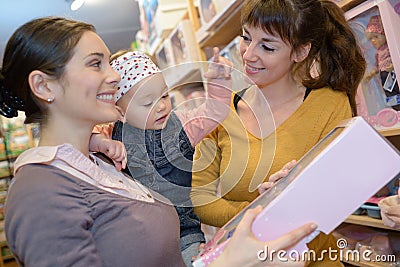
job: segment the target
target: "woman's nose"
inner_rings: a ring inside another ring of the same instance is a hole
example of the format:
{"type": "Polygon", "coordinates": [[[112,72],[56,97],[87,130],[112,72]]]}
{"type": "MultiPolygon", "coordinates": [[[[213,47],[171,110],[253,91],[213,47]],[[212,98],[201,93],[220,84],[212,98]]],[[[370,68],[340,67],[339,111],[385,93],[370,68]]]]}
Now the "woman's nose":
{"type": "Polygon", "coordinates": [[[246,45],[243,55],[243,59],[246,61],[251,61],[255,60],[255,59],[257,56],[255,52],[255,46],[251,43],[248,45],[246,45]]]}
{"type": "Polygon", "coordinates": [[[116,72],[114,70],[110,65],[108,72],[109,70],[109,79],[110,83],[111,83],[115,86],[119,83],[121,79],[120,75],[116,72]]]}

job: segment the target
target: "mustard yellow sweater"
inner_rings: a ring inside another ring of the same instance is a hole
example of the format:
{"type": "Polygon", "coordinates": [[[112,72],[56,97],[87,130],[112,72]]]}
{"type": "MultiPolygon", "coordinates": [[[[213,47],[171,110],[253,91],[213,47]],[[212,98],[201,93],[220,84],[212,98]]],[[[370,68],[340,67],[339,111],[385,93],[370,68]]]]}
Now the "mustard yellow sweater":
{"type": "MultiPolygon", "coordinates": [[[[275,132],[263,139],[255,137],[245,129],[232,105],[231,112],[225,121],[211,133],[197,146],[193,165],[192,198],[196,213],[205,224],[221,227],[258,196],[257,185],[268,180],[269,176],[279,170],[288,162],[293,159],[298,160],[341,121],[351,117],[351,110],[347,95],[342,92],[338,92],[328,88],[322,88],[311,92],[296,112],[280,125],[275,132]]],[[[323,246],[328,242],[334,245],[334,239],[328,240],[325,237],[322,241],[317,238],[313,243],[318,242],[317,247],[323,246]]],[[[305,194],[313,194],[311,192],[305,192],[305,194]]]]}

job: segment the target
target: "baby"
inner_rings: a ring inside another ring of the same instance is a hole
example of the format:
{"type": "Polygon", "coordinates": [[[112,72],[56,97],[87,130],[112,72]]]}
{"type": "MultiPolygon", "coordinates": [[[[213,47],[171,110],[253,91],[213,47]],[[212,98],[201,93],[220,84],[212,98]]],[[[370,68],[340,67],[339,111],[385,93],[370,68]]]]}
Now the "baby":
{"type": "Polygon", "coordinates": [[[204,75],[207,79],[207,98],[203,104],[192,110],[172,110],[172,106],[168,88],[162,73],[147,55],[141,52],[133,51],[126,51],[118,53],[111,58],[111,64],[114,69],[121,77],[115,98],[116,104],[124,114],[125,122],[118,121],[111,125],[103,125],[97,127],[91,141],[91,151],[105,152],[111,148],[100,144],[111,144],[103,141],[111,139],[122,141],[126,148],[128,169],[124,170],[143,184],[160,193],[167,198],[174,204],[180,220],[180,230],[181,250],[186,265],[191,266],[192,257],[198,254],[200,244],[206,242],[200,227],[200,220],[194,213],[190,196],[192,176],[192,165],[194,148],[200,141],[223,121],[228,114],[230,109],[232,80],[230,75],[231,69],[231,62],[218,55],[218,49],[214,49],[214,56],[208,70],[204,75]]]}

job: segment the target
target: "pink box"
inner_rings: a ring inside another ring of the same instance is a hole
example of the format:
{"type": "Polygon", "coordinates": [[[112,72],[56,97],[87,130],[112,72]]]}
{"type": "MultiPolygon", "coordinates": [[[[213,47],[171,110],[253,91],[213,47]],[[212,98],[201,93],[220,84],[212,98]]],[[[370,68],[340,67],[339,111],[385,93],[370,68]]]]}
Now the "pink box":
{"type": "MultiPolygon", "coordinates": [[[[256,199],[245,209],[223,226],[206,245],[199,258],[192,265],[196,267],[206,266],[212,262],[221,252],[236,228],[246,210],[260,205],[264,207],[263,211],[257,216],[252,226],[252,231],[259,239],[264,241],[273,240],[290,231],[308,222],[315,222],[319,225],[317,230],[326,233],[330,233],[371,196],[395,177],[400,171],[400,152],[360,116],[342,122],[300,159],[297,164],[286,177],[277,182],[275,186],[265,192],[256,199]]],[[[297,251],[300,255],[306,248],[306,243],[314,238],[316,233],[303,240],[291,250],[297,251]]],[[[253,256],[257,256],[256,250],[253,256]]]]}
{"type": "Polygon", "coordinates": [[[356,35],[361,46],[368,64],[365,77],[359,87],[357,99],[358,109],[358,113],[366,119],[371,125],[380,130],[400,128],[400,103],[399,80],[395,75],[400,73],[400,0],[371,0],[365,2],[346,12],[346,16],[356,35]],[[386,43],[382,42],[379,36],[386,37],[386,43]],[[373,71],[377,71],[373,76],[373,71]]]}

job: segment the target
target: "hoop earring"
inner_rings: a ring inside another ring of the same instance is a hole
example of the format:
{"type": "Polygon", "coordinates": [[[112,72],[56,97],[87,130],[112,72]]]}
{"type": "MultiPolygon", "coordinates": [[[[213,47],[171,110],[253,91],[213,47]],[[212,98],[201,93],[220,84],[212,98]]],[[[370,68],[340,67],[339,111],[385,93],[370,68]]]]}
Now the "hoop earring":
{"type": "Polygon", "coordinates": [[[47,100],[48,103],[52,103],[54,100],[54,98],[50,98],[50,96],[47,100]]]}

